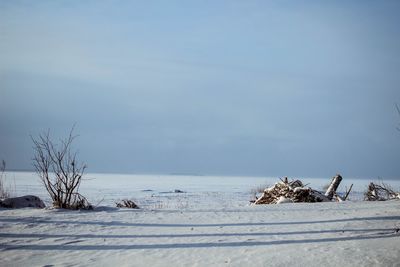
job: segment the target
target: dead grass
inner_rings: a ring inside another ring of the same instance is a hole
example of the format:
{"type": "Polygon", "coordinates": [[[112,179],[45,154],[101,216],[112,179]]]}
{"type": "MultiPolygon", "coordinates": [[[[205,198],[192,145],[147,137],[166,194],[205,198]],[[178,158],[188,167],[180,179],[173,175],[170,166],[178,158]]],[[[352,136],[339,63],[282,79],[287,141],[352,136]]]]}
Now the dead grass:
{"type": "MultiPolygon", "coordinates": [[[[11,197],[13,195],[12,192],[13,192],[11,184],[7,185],[7,179],[5,171],[6,167],[6,164],[4,160],[3,159],[0,163],[0,199],[3,199],[11,197]]],[[[14,190],[15,188],[15,179],[14,181],[14,190]]]]}

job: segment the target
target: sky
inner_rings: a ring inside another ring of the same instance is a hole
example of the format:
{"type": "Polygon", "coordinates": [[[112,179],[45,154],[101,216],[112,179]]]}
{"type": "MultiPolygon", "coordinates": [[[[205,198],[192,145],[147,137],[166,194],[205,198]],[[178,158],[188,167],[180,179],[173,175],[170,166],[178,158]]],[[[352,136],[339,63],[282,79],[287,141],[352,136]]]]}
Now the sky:
{"type": "Polygon", "coordinates": [[[66,136],[74,124],[78,137],[74,143],[79,159],[88,164],[88,172],[232,175],[310,177],[331,177],[337,173],[354,178],[400,178],[400,116],[395,107],[400,101],[400,1],[12,1],[2,0],[0,4],[0,158],[5,160],[9,169],[32,169],[33,146],[30,138],[49,130],[55,141],[66,136]]]}

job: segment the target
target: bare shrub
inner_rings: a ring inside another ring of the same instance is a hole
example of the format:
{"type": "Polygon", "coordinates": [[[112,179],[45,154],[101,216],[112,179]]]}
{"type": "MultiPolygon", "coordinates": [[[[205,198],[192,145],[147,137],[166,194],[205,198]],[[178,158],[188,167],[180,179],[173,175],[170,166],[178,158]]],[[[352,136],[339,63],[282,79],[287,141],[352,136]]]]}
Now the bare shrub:
{"type": "Polygon", "coordinates": [[[83,174],[86,168],[86,165],[78,162],[76,158],[77,153],[71,151],[71,145],[76,136],[73,136],[74,126],[66,139],[61,139],[59,144],[56,144],[51,140],[49,130],[47,133],[41,134],[36,138],[31,137],[34,144],[34,152],[33,164],[42,182],[53,201],[53,206],[58,208],[73,209],[92,209],[86,198],[79,193],[79,189],[83,174]]]}

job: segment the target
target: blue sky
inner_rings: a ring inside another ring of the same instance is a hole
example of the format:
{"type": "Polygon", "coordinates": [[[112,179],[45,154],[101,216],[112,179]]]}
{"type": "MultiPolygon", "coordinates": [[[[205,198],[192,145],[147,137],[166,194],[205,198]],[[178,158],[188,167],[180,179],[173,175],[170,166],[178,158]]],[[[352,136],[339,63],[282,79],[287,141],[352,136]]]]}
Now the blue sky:
{"type": "Polygon", "coordinates": [[[6,160],[11,169],[31,169],[32,147],[30,136],[50,129],[56,139],[67,134],[72,125],[76,122],[76,132],[80,135],[75,144],[80,156],[93,172],[159,173],[185,173],[276,176],[331,176],[338,172],[345,176],[371,178],[397,178],[400,174],[400,132],[396,130],[400,120],[394,105],[400,102],[400,17],[400,3],[394,1],[205,1],[0,1],[0,157],[6,160]]]}

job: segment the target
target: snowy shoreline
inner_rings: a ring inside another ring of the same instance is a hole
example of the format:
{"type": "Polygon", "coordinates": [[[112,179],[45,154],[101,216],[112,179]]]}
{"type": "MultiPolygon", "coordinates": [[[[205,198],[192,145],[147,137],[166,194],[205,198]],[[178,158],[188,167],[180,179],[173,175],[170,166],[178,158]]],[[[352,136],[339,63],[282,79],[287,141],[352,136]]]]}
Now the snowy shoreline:
{"type": "MultiPolygon", "coordinates": [[[[245,266],[250,265],[267,266],[397,266],[400,259],[400,201],[371,202],[355,201],[324,203],[302,203],[275,205],[250,205],[250,189],[259,185],[276,181],[268,178],[225,178],[213,177],[139,176],[97,175],[96,179],[83,180],[81,191],[95,204],[96,200],[104,198],[94,211],[74,211],[51,209],[0,209],[0,250],[1,266],[214,266],[245,266]],[[143,209],[137,210],[115,208],[115,201],[126,197],[135,199],[143,209]],[[174,189],[183,189],[184,193],[175,192],[174,189]]],[[[37,194],[49,203],[48,197],[34,173],[15,173],[16,192],[19,196],[24,193],[37,194]]],[[[322,186],[327,179],[313,179],[311,186],[322,186]]],[[[367,182],[362,181],[354,186],[359,192],[367,182]]],[[[344,186],[354,181],[344,180],[344,186]]]]}
{"type": "MultiPolygon", "coordinates": [[[[84,177],[79,191],[94,205],[109,206],[115,207],[115,203],[122,199],[133,199],[141,207],[148,209],[168,209],[181,208],[192,209],[207,208],[211,202],[215,208],[220,208],[236,206],[241,207],[249,205],[249,201],[254,198],[251,191],[260,186],[272,185],[280,180],[276,177],[240,177],[206,176],[159,175],[101,174],[87,173],[84,177]],[[174,193],[177,189],[186,193],[174,193]]],[[[35,172],[7,172],[7,179],[11,184],[15,183],[15,195],[19,196],[33,194],[38,196],[49,206],[52,202],[35,172]]],[[[374,180],[352,179],[344,177],[338,192],[344,192],[346,187],[355,184],[349,198],[353,201],[363,200],[363,193],[366,189],[369,182],[374,180]]],[[[322,187],[329,183],[331,178],[299,178],[305,183],[318,190],[322,190],[322,187]]],[[[394,180],[388,180],[389,184],[400,191],[400,181],[394,180]]]]}

